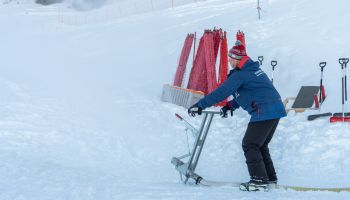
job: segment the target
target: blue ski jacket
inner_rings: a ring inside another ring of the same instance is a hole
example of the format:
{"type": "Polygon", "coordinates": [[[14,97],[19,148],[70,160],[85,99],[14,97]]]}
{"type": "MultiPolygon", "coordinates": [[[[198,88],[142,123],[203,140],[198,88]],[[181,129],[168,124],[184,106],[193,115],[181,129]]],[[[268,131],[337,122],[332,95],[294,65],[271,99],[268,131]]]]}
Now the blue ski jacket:
{"type": "Polygon", "coordinates": [[[279,94],[266,74],[260,68],[258,62],[254,62],[249,58],[242,64],[240,69],[236,67],[235,69],[231,70],[226,81],[223,82],[220,86],[197,102],[198,107],[204,109],[222,101],[231,95],[233,95],[232,105],[237,109],[237,108],[241,107],[248,112],[251,116],[250,122],[261,121],[281,118],[286,116],[286,112],[280,96],[279,94]]]}

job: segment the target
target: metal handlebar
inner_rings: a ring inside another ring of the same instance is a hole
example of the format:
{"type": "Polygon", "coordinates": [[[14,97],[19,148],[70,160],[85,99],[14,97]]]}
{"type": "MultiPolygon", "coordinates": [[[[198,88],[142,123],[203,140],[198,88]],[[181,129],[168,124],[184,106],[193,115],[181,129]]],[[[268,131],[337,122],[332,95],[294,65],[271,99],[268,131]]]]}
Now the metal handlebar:
{"type": "Polygon", "coordinates": [[[223,112],[219,111],[207,110],[203,110],[202,113],[215,114],[220,114],[223,112]]]}
{"type": "MultiPolygon", "coordinates": [[[[201,113],[204,114],[222,114],[222,111],[218,111],[208,110],[202,110],[201,113]]],[[[192,111],[192,113],[198,114],[198,111],[192,111]]]]}

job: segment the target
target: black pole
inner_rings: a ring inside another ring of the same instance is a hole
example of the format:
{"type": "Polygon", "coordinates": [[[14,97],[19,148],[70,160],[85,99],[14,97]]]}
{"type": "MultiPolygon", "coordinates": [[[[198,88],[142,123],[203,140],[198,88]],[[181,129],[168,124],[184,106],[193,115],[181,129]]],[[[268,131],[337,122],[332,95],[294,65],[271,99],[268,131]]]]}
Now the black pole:
{"type": "Polygon", "coordinates": [[[347,68],[346,70],[347,66],[348,61],[349,63],[349,58],[345,58],[344,61],[344,66],[345,70],[344,68],[345,72],[345,101],[347,104],[347,74],[346,72],[347,68]]]}
{"type": "Polygon", "coordinates": [[[339,61],[340,65],[341,63],[342,77],[342,116],[344,121],[344,102],[345,98],[344,93],[345,95],[344,88],[345,90],[344,80],[345,76],[344,75],[344,68],[345,58],[340,58],[339,61]]]}
{"type": "Polygon", "coordinates": [[[261,19],[260,10],[261,12],[260,4],[259,0],[258,0],[257,5],[258,3],[257,7],[258,13],[258,19],[260,20],[261,19]]]}
{"type": "Polygon", "coordinates": [[[342,117],[344,117],[344,77],[342,77],[342,117]]]}
{"type": "MultiPolygon", "coordinates": [[[[345,73],[345,100],[347,103],[347,77],[345,73]]],[[[345,67],[346,68],[346,64],[345,67]]],[[[345,70],[346,70],[347,69],[345,69],[345,70]]]]}

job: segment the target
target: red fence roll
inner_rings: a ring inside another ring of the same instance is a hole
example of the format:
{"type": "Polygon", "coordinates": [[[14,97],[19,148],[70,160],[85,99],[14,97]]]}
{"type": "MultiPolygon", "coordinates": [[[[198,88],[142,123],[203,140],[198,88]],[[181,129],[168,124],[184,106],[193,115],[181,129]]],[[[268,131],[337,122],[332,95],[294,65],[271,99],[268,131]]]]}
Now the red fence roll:
{"type": "Polygon", "coordinates": [[[217,87],[216,74],[216,70],[215,66],[216,62],[215,51],[215,40],[214,42],[215,36],[215,32],[209,31],[204,34],[204,38],[205,46],[204,46],[206,66],[207,80],[207,91],[205,91],[206,94],[211,92],[217,87]]]}
{"type": "Polygon", "coordinates": [[[179,61],[179,62],[175,76],[173,85],[176,86],[181,87],[183,83],[183,78],[186,70],[186,66],[188,61],[189,56],[192,46],[194,39],[194,34],[188,34],[186,38],[184,43],[179,61]]]}
{"type": "Polygon", "coordinates": [[[213,31],[206,30],[203,36],[201,37],[194,63],[190,75],[190,77],[187,88],[195,90],[204,92],[206,94],[212,91],[216,88],[216,79],[215,60],[214,53],[215,55],[214,48],[214,35],[213,31]]]}
{"type": "Polygon", "coordinates": [[[218,53],[221,41],[222,33],[222,29],[218,29],[214,30],[214,57],[217,58],[218,53]]]}
{"type": "Polygon", "coordinates": [[[221,39],[220,54],[220,58],[219,73],[218,86],[222,84],[227,78],[228,68],[228,47],[227,43],[226,32],[224,32],[221,39]]]}
{"type": "MultiPolygon", "coordinates": [[[[227,43],[226,32],[224,32],[221,38],[220,53],[220,58],[219,73],[218,82],[217,86],[219,86],[227,79],[228,69],[228,56],[227,58],[228,52],[228,48],[227,43]]],[[[219,103],[218,105],[220,106],[224,106],[226,104],[227,100],[223,100],[225,101],[219,103]]]]}
{"type": "MultiPolygon", "coordinates": [[[[187,88],[190,89],[203,92],[204,94],[208,94],[214,90],[225,81],[227,77],[228,67],[228,56],[227,58],[228,50],[226,32],[224,32],[220,29],[215,29],[214,31],[206,30],[200,40],[198,48],[190,75],[188,83],[187,88]],[[219,72],[217,78],[216,69],[216,59],[219,53],[220,49],[220,55],[219,72]]],[[[239,31],[236,37],[245,45],[244,33],[239,31]]],[[[225,105],[226,100],[217,105],[221,106],[225,105]]]]}
{"type": "Polygon", "coordinates": [[[201,89],[200,85],[201,81],[200,78],[204,78],[202,77],[206,76],[205,71],[202,70],[202,66],[206,65],[205,64],[204,53],[203,49],[204,37],[201,37],[195,57],[194,63],[191,70],[189,79],[187,87],[189,89],[191,89],[204,92],[202,87],[201,89]]]}

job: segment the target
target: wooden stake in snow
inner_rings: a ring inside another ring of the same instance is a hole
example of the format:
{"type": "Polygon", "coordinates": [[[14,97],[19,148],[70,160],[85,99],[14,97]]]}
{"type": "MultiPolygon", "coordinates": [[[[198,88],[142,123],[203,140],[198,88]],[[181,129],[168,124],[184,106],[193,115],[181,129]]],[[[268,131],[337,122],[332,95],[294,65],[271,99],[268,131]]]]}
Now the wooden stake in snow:
{"type": "Polygon", "coordinates": [[[257,3],[258,17],[259,21],[261,18],[261,16],[260,11],[261,13],[260,1],[258,0],[257,3]]]}

